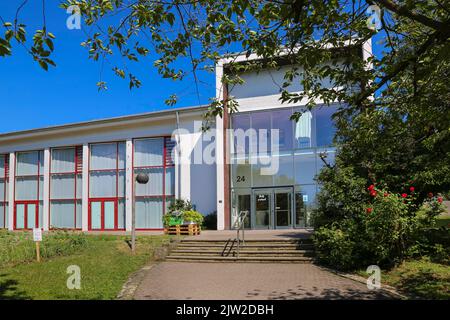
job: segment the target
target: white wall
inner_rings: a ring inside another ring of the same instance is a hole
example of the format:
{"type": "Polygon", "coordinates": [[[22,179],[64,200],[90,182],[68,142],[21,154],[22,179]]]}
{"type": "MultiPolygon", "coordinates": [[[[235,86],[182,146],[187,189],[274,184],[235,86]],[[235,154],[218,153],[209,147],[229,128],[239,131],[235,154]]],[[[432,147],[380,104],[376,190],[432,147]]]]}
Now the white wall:
{"type": "MultiPolygon", "coordinates": [[[[0,153],[10,153],[10,171],[11,177],[9,187],[10,202],[9,209],[9,228],[13,229],[14,208],[13,204],[14,194],[14,152],[40,149],[45,150],[45,164],[44,169],[48,186],[48,174],[50,158],[50,149],[56,147],[83,145],[83,181],[82,230],[88,230],[88,179],[89,143],[116,141],[127,141],[127,177],[126,202],[128,206],[126,213],[126,229],[130,231],[131,221],[131,182],[132,176],[131,163],[132,139],[155,136],[171,136],[177,126],[175,111],[170,116],[166,116],[162,119],[144,119],[130,123],[126,121],[112,125],[91,126],[87,125],[74,130],[57,130],[36,134],[27,134],[26,137],[14,136],[9,139],[3,138],[0,144],[0,153]]],[[[190,164],[191,154],[197,149],[202,149],[202,133],[194,126],[195,120],[201,123],[203,111],[193,113],[179,112],[180,126],[184,133],[177,140],[181,142],[182,155],[187,157],[188,163],[176,164],[176,188],[176,194],[185,199],[190,199],[200,212],[207,214],[216,210],[216,195],[215,191],[216,181],[215,164],[202,164],[194,165],[190,164]]],[[[48,230],[48,198],[44,203],[44,228],[48,230]]]]}

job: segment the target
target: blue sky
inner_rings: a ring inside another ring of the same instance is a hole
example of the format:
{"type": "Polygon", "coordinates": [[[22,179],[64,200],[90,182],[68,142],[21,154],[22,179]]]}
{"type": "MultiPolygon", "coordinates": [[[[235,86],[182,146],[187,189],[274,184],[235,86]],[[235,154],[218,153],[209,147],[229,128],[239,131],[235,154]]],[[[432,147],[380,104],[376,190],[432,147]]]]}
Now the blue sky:
{"type": "MultiPolygon", "coordinates": [[[[111,70],[113,65],[105,64],[100,78],[101,64],[88,59],[87,50],[79,45],[86,39],[86,33],[90,33],[91,29],[82,24],[82,30],[69,30],[66,26],[66,21],[69,15],[58,6],[59,0],[46,1],[46,14],[47,30],[56,35],[54,53],[51,58],[58,64],[56,68],[50,67],[48,73],[41,68],[21,46],[14,47],[12,56],[0,59],[0,100],[1,118],[0,133],[82,121],[152,111],[168,108],[163,102],[172,94],[178,94],[179,100],[176,107],[194,106],[208,103],[208,99],[214,95],[214,86],[215,82],[213,74],[201,74],[201,81],[207,84],[199,84],[200,98],[198,98],[192,77],[180,82],[175,82],[161,77],[153,66],[153,61],[159,58],[155,55],[151,55],[144,61],[137,63],[128,63],[128,66],[143,83],[140,89],[129,90],[127,81],[115,76],[111,70]],[[107,82],[108,90],[99,92],[96,85],[100,79],[107,82]]],[[[37,28],[41,28],[43,19],[41,1],[29,1],[20,14],[19,20],[27,24],[28,39],[37,28]]],[[[6,21],[13,21],[16,11],[22,0],[0,1],[0,16],[6,21]]],[[[379,48],[374,44],[374,52],[378,54],[379,48]]]]}
{"type": "MultiPolygon", "coordinates": [[[[40,68],[25,51],[23,47],[14,47],[12,56],[0,59],[0,98],[1,119],[0,132],[6,132],[122,115],[145,112],[168,108],[163,101],[175,92],[180,98],[176,107],[199,105],[199,101],[192,80],[188,79],[180,83],[162,78],[152,64],[158,56],[151,56],[145,61],[130,67],[142,82],[141,88],[129,90],[127,81],[114,76],[110,65],[104,64],[102,80],[107,82],[108,90],[98,92],[96,85],[100,78],[101,64],[88,59],[87,50],[79,45],[85,38],[85,33],[81,30],[70,30],[66,28],[66,19],[70,16],[57,6],[59,1],[52,0],[46,2],[46,15],[47,29],[56,35],[53,59],[57,64],[56,68],[51,67],[48,72],[40,68]]],[[[27,24],[28,38],[32,37],[31,32],[42,26],[41,1],[29,1],[18,18],[27,24]]],[[[17,6],[23,1],[0,1],[0,14],[5,21],[13,21],[17,6]]],[[[207,103],[209,97],[214,96],[214,75],[204,75],[202,80],[207,81],[212,86],[200,85],[200,103],[207,103]]]]}

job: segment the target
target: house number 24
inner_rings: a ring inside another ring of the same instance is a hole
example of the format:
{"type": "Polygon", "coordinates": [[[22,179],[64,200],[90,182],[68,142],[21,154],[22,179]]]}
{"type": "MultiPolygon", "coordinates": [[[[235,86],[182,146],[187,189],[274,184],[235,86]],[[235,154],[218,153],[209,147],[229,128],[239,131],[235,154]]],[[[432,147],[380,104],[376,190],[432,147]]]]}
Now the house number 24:
{"type": "Polygon", "coordinates": [[[237,176],[237,182],[245,182],[246,179],[245,176],[237,176]]]}

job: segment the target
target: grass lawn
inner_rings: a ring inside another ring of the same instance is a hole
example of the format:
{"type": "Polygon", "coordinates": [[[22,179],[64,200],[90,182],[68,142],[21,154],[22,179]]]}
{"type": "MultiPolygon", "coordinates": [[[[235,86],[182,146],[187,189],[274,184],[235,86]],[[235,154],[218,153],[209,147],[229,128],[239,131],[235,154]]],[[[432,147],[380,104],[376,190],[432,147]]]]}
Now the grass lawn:
{"type": "Polygon", "coordinates": [[[0,268],[0,299],[114,299],[131,273],[137,270],[150,260],[153,254],[153,249],[168,241],[168,236],[138,236],[137,253],[133,257],[125,240],[126,236],[96,235],[86,235],[87,244],[82,248],[67,255],[56,256],[44,259],[41,263],[33,262],[25,262],[0,268]],[[71,265],[76,265],[80,267],[81,273],[81,290],[68,290],[66,283],[70,274],[66,273],[67,267],[71,265]]]}
{"type": "MultiPolygon", "coordinates": [[[[395,287],[401,292],[407,295],[413,296],[424,299],[442,299],[446,300],[450,299],[450,266],[432,262],[426,257],[418,260],[405,261],[400,265],[388,271],[383,270],[381,274],[382,278],[382,283],[395,287]]],[[[367,273],[363,272],[357,272],[362,276],[367,277],[367,273]]]]}

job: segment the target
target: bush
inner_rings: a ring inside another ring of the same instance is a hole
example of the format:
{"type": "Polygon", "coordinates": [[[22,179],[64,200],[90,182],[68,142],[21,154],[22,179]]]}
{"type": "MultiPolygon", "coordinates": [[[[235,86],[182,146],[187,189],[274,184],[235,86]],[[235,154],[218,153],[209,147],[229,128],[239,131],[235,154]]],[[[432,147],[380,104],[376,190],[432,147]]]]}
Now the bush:
{"type": "Polygon", "coordinates": [[[314,219],[316,231],[314,238],[318,257],[321,262],[339,269],[348,269],[366,267],[372,264],[388,267],[409,257],[416,255],[432,254],[434,251],[436,257],[441,258],[446,254],[431,238],[435,234],[436,218],[443,209],[438,197],[431,196],[423,201],[417,198],[415,188],[411,187],[408,193],[399,194],[390,192],[385,188],[379,188],[372,184],[368,188],[362,185],[362,180],[354,176],[350,169],[339,170],[332,168],[320,176],[327,179],[325,186],[318,198],[319,204],[314,219]]]}
{"type": "Polygon", "coordinates": [[[184,211],[182,215],[183,219],[185,223],[189,223],[192,222],[201,226],[203,222],[204,218],[202,214],[194,210],[190,210],[188,211],[184,211]]]}
{"type": "Polygon", "coordinates": [[[211,230],[217,230],[217,214],[216,212],[212,212],[204,217],[203,226],[204,229],[211,230]]]}
{"type": "Polygon", "coordinates": [[[322,227],[315,231],[314,238],[317,259],[322,263],[340,270],[347,270],[353,266],[353,252],[355,245],[349,234],[336,226],[331,226],[330,228],[322,227]]]}

